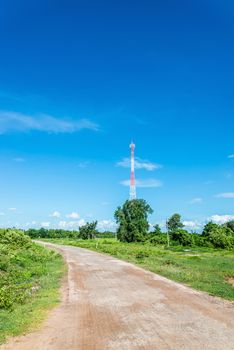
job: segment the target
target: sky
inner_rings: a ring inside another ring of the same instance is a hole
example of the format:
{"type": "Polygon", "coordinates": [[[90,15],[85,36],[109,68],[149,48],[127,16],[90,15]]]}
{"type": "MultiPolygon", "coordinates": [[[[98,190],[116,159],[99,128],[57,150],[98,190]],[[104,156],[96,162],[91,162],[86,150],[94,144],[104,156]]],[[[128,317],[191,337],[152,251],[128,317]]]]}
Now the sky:
{"type": "Polygon", "coordinates": [[[130,176],[129,160],[131,139],[135,142],[137,191],[137,196],[146,200],[155,211],[149,218],[151,224],[158,223],[163,226],[167,217],[176,212],[180,213],[188,230],[200,230],[203,224],[210,220],[221,223],[234,218],[234,39],[234,4],[232,0],[147,0],[143,1],[103,0],[65,0],[57,1],[0,0],[0,211],[0,227],[53,227],[75,229],[89,221],[98,220],[98,228],[115,230],[114,210],[129,197],[128,180],[130,176]]]}

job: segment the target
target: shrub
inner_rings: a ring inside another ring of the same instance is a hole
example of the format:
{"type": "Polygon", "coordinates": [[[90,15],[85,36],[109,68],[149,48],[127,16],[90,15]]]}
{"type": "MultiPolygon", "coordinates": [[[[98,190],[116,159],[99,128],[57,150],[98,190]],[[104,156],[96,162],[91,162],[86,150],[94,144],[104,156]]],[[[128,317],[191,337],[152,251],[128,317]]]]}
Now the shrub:
{"type": "Polygon", "coordinates": [[[172,240],[178,242],[180,245],[185,246],[192,246],[194,244],[193,235],[189,233],[188,232],[188,231],[181,229],[179,229],[171,233],[171,236],[172,240]]]}

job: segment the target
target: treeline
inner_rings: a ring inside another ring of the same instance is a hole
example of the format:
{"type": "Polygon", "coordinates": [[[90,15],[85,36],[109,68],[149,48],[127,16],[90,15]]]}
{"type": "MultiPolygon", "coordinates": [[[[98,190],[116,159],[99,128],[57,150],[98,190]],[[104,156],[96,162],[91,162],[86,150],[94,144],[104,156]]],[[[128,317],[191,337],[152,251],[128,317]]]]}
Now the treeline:
{"type": "MultiPolygon", "coordinates": [[[[154,231],[150,235],[148,239],[151,243],[156,244],[165,244],[174,246],[178,245],[187,246],[191,246],[208,247],[217,248],[230,249],[234,248],[234,221],[230,221],[225,224],[221,225],[211,222],[209,222],[205,225],[201,234],[195,233],[191,233],[184,229],[181,221],[180,223],[180,227],[171,227],[168,225],[168,232],[162,232],[159,226],[155,224],[154,231]]],[[[180,214],[175,214],[170,218],[176,217],[180,217],[180,214]]]]}
{"type": "MultiPolygon", "coordinates": [[[[228,222],[222,225],[210,222],[205,225],[201,233],[191,233],[186,230],[181,219],[181,215],[177,214],[172,215],[166,222],[166,231],[162,231],[157,223],[151,231],[148,219],[148,215],[153,213],[152,209],[146,201],[142,199],[135,200],[127,200],[122,207],[118,207],[114,215],[118,226],[116,234],[118,240],[122,242],[148,242],[152,244],[160,244],[170,246],[182,245],[183,246],[197,246],[219,248],[230,249],[234,249],[234,220],[228,222]]],[[[97,221],[93,221],[79,228],[79,231],[72,231],[60,229],[47,229],[43,228],[37,229],[30,229],[24,232],[33,239],[42,238],[94,239],[97,238],[112,238],[116,235],[112,232],[98,232],[97,227],[97,221]]]]}
{"type": "Polygon", "coordinates": [[[115,215],[116,220],[119,225],[117,232],[118,239],[123,242],[150,242],[153,244],[175,245],[190,246],[201,246],[230,249],[234,248],[234,221],[230,221],[223,225],[219,225],[212,222],[206,224],[201,234],[195,233],[190,233],[185,229],[180,215],[176,214],[172,215],[166,222],[166,232],[162,232],[160,226],[156,224],[152,232],[149,232],[148,214],[152,214],[153,210],[143,199],[138,199],[136,200],[126,201],[123,205],[116,210],[115,215]]]}
{"type": "Polygon", "coordinates": [[[81,239],[105,238],[113,238],[115,233],[107,231],[103,232],[98,232],[96,228],[97,224],[97,222],[92,222],[80,227],[79,231],[77,230],[69,231],[71,230],[57,229],[47,229],[43,228],[37,229],[29,229],[25,232],[30,238],[34,239],[47,238],[45,239],[60,238],[81,239]]]}

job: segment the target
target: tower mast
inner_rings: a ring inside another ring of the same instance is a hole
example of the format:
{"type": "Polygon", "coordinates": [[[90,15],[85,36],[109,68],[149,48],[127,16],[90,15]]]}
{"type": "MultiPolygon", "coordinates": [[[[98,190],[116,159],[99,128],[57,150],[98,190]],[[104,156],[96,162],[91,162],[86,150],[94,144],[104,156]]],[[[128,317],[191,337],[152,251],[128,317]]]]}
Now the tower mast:
{"type": "Polygon", "coordinates": [[[130,186],[130,200],[132,200],[136,199],[136,191],[135,174],[135,168],[134,155],[135,145],[132,141],[130,145],[131,153],[131,169],[130,186]]]}

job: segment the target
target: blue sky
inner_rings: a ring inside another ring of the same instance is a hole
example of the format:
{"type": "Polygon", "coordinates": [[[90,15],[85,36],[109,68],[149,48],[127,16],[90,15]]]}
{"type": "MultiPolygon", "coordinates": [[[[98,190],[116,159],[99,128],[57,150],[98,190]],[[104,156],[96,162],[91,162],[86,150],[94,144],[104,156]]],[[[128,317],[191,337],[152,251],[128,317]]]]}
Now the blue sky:
{"type": "Polygon", "coordinates": [[[113,212],[128,196],[129,189],[125,184],[129,177],[128,158],[131,138],[136,144],[138,197],[146,199],[155,211],[149,222],[163,224],[168,216],[176,212],[181,213],[188,229],[197,229],[210,218],[219,223],[234,217],[234,144],[233,140],[234,120],[234,21],[234,5],[232,0],[162,1],[36,1],[2,0],[0,16],[0,158],[1,165],[0,180],[0,226],[76,228],[87,221],[98,219],[100,228],[114,228],[113,212]]]}

